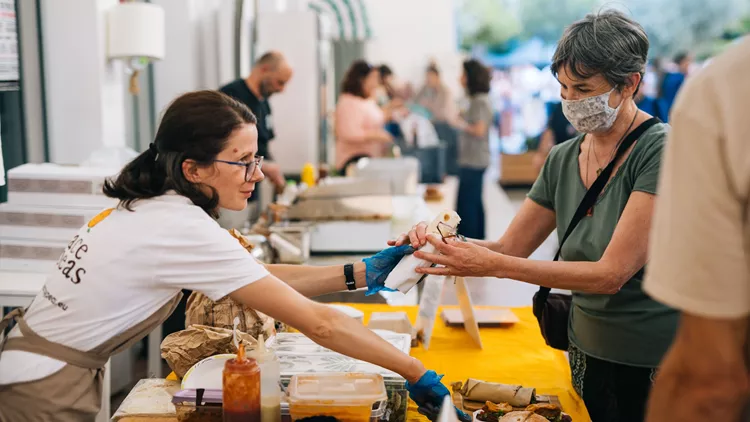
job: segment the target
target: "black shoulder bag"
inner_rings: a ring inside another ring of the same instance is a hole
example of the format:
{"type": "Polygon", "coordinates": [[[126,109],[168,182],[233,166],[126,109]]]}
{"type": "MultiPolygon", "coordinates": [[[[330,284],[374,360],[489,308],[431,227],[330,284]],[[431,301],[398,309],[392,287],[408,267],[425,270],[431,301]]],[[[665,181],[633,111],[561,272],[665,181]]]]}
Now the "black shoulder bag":
{"type": "MultiPolygon", "coordinates": [[[[549,346],[556,349],[567,351],[569,346],[568,335],[568,322],[570,313],[572,297],[566,294],[550,294],[551,288],[541,287],[533,298],[533,312],[538,321],[542,335],[549,346]]],[[[584,196],[564,234],[559,243],[559,248],[553,260],[558,261],[560,257],[563,244],[581,220],[595,204],[600,194],[607,183],[613,171],[615,164],[618,160],[643,133],[655,124],[660,123],[659,118],[651,118],[643,123],[630,133],[621,143],[614,158],[599,175],[584,196]]]]}

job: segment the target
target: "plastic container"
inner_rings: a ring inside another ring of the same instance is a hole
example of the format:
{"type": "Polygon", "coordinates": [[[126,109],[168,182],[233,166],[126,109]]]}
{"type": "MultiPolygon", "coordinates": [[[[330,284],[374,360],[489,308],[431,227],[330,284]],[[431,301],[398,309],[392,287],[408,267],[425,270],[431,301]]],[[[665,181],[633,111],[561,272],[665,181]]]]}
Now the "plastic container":
{"type": "Polygon", "coordinates": [[[223,422],[261,422],[261,375],[260,368],[255,359],[244,357],[244,348],[241,344],[237,358],[226,361],[223,373],[223,399],[223,422]]]}
{"type": "Polygon", "coordinates": [[[316,416],[328,416],[336,418],[341,422],[368,422],[371,416],[373,405],[387,400],[387,395],[382,375],[359,373],[318,373],[296,375],[291,379],[288,390],[289,394],[290,413],[293,421],[316,416]]]}
{"type": "MultiPolygon", "coordinates": [[[[384,380],[388,398],[386,410],[382,418],[390,422],[404,422],[407,416],[408,398],[405,379],[394,372],[342,355],[317,345],[313,341],[298,333],[280,333],[276,336],[275,349],[280,360],[282,369],[281,378],[283,384],[286,388],[294,375],[305,375],[315,373],[327,373],[335,371],[341,371],[380,374],[384,380]]],[[[398,349],[405,353],[410,353],[411,347],[411,339],[409,335],[379,330],[372,330],[377,334],[398,349]]]]}
{"type": "Polygon", "coordinates": [[[223,422],[222,399],[222,390],[206,390],[202,389],[194,390],[190,389],[177,392],[173,397],[172,402],[175,408],[178,422],[223,422]]]}
{"type": "MultiPolygon", "coordinates": [[[[386,408],[386,402],[379,402],[374,405],[372,410],[370,416],[369,422],[381,422],[385,420],[386,408]]],[[[290,405],[286,402],[281,402],[281,422],[294,422],[291,415],[290,410],[290,405]]]]}
{"type": "Polygon", "coordinates": [[[281,418],[281,390],[279,385],[280,377],[280,362],[274,351],[265,347],[263,335],[258,337],[259,348],[250,355],[259,363],[261,374],[261,422],[280,422],[281,418]]]}

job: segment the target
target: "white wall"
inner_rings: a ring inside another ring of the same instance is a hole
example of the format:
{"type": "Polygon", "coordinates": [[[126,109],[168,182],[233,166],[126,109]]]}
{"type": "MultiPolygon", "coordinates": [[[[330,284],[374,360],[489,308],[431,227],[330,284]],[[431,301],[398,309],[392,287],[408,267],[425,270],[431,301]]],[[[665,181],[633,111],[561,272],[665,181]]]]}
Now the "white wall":
{"type": "Polygon", "coordinates": [[[106,58],[106,10],[117,4],[118,0],[42,0],[41,7],[47,117],[51,162],[63,164],[79,164],[88,158],[91,153],[105,146],[118,147],[125,145],[125,102],[123,85],[126,77],[119,63],[110,63],[106,58]]]}
{"type": "Polygon", "coordinates": [[[422,85],[428,61],[434,58],[441,69],[443,81],[454,91],[458,93],[462,58],[457,49],[456,25],[453,0],[365,0],[374,38],[367,43],[366,50],[367,60],[377,64],[385,63],[391,67],[398,78],[412,82],[416,88],[422,85]]]}

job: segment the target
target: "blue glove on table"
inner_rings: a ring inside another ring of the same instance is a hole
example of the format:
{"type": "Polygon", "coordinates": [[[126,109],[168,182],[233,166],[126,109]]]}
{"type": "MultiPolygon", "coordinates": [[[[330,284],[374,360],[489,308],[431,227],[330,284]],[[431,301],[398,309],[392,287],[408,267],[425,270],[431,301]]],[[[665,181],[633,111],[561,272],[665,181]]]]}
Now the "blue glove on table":
{"type": "MultiPolygon", "coordinates": [[[[442,406],[446,396],[450,396],[450,392],[441,382],[442,376],[438,376],[434,371],[427,371],[417,383],[413,385],[407,383],[406,387],[409,392],[411,399],[417,403],[419,412],[431,420],[435,420],[439,415],[442,406]]],[[[454,406],[459,420],[466,422],[471,421],[472,417],[454,406]]]]}
{"type": "Polygon", "coordinates": [[[366,266],[366,280],[368,289],[366,293],[367,296],[373,295],[382,290],[389,291],[395,291],[392,289],[386,288],[384,284],[388,275],[405,255],[413,253],[414,249],[409,245],[404,245],[396,247],[392,247],[385,249],[371,257],[362,259],[366,266]]]}

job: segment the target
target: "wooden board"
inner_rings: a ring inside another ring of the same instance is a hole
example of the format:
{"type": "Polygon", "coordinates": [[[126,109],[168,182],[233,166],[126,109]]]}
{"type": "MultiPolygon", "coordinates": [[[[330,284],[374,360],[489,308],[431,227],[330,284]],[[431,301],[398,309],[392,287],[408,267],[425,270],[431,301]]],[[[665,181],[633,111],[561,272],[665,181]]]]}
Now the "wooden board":
{"type": "Polygon", "coordinates": [[[447,277],[430,275],[426,277],[422,282],[424,286],[420,300],[418,314],[415,326],[418,340],[422,343],[424,349],[428,351],[438,309],[442,298],[443,288],[447,277]]]}
{"type": "Polygon", "coordinates": [[[162,379],[142,379],[138,383],[128,395],[123,402],[111,420],[114,422],[135,422],[146,421],[150,422],[159,421],[177,421],[175,409],[171,402],[173,395],[180,390],[180,383],[176,381],[170,381],[162,379]]]}
{"type": "MultiPolygon", "coordinates": [[[[474,308],[474,315],[479,327],[501,327],[507,325],[511,325],[519,322],[521,320],[509,309],[488,309],[474,308]]],[[[444,309],[441,313],[441,317],[448,326],[462,326],[464,322],[463,312],[459,309],[444,309]]]]}
{"type": "Polygon", "coordinates": [[[460,312],[462,316],[464,328],[481,350],[483,348],[477,320],[475,315],[473,306],[467,284],[463,277],[456,277],[455,280],[456,291],[459,304],[460,312]]]}

